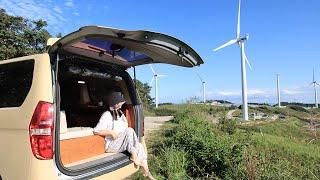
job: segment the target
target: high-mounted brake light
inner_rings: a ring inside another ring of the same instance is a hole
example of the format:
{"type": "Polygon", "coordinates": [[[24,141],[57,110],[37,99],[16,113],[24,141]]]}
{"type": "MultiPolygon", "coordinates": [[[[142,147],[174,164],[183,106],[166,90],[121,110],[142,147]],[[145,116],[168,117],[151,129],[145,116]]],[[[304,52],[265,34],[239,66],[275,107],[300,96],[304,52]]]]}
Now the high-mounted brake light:
{"type": "Polygon", "coordinates": [[[48,102],[40,101],[37,105],[31,120],[29,127],[29,133],[32,152],[37,159],[45,160],[46,159],[52,159],[53,155],[53,143],[54,121],[54,111],[53,104],[48,102]]]}

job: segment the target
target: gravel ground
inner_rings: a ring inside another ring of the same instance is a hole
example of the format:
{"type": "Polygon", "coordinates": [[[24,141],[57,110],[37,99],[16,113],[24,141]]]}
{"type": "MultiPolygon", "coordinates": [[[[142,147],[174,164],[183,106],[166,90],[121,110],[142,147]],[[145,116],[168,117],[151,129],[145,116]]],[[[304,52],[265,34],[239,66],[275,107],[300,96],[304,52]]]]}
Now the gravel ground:
{"type": "Polygon", "coordinates": [[[145,133],[146,138],[150,132],[151,133],[154,129],[155,130],[159,129],[161,125],[162,125],[166,122],[173,119],[173,116],[159,116],[155,117],[145,117],[144,123],[145,133]]]}

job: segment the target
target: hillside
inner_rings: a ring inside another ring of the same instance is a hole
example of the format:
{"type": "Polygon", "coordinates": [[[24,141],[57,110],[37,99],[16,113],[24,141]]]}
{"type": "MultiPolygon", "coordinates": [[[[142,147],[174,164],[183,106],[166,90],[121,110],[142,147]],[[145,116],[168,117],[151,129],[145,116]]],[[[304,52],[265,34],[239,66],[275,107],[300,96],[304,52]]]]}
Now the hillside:
{"type": "MultiPolygon", "coordinates": [[[[147,141],[149,149],[149,159],[151,171],[156,175],[158,179],[195,179],[199,178],[212,179],[320,179],[320,145],[319,140],[313,140],[313,135],[309,125],[310,118],[318,118],[320,110],[303,110],[295,107],[279,108],[268,107],[256,108],[251,108],[250,111],[257,111],[269,114],[284,114],[286,118],[278,120],[267,119],[262,121],[254,121],[243,123],[233,120],[229,120],[224,117],[231,108],[219,107],[214,107],[199,105],[168,105],[152,111],[157,115],[174,115],[175,117],[172,121],[164,125],[160,130],[155,132],[147,141]],[[218,119],[219,123],[215,124],[211,122],[218,119]]],[[[139,179],[142,175],[138,173],[132,179],[139,179]]]]}

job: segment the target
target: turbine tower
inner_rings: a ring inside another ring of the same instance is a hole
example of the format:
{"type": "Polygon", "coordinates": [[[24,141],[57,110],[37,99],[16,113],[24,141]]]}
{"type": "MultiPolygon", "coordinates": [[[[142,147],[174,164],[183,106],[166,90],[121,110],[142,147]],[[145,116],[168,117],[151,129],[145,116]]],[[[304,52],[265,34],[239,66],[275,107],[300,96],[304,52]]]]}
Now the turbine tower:
{"type": "Polygon", "coordinates": [[[199,74],[197,74],[202,84],[203,92],[202,90],[203,94],[203,102],[205,105],[206,101],[206,92],[205,94],[206,90],[205,92],[206,84],[207,83],[203,80],[199,74]]]}
{"type": "Polygon", "coordinates": [[[280,92],[280,74],[275,75],[277,76],[277,91],[278,103],[278,107],[281,107],[280,92]]]}
{"type": "Polygon", "coordinates": [[[238,44],[240,48],[241,60],[241,67],[242,87],[242,99],[243,103],[242,107],[243,117],[244,120],[249,120],[248,113],[247,91],[247,87],[246,70],[246,62],[251,70],[251,66],[246,56],[245,51],[245,46],[244,42],[249,39],[249,35],[247,34],[244,36],[240,37],[240,8],[241,0],[239,0],[238,13],[237,25],[236,38],[232,40],[231,40],[215,49],[213,50],[216,51],[217,51],[227,46],[234,44],[238,44]]]}
{"type": "Polygon", "coordinates": [[[312,84],[314,88],[314,92],[315,104],[315,108],[318,108],[318,103],[317,90],[317,86],[319,86],[318,82],[315,80],[314,69],[313,70],[313,80],[311,84],[312,84]]]}
{"type": "Polygon", "coordinates": [[[155,70],[151,64],[150,66],[151,70],[153,74],[153,77],[150,83],[151,86],[154,80],[155,82],[155,86],[154,84],[155,92],[155,100],[156,108],[158,108],[158,77],[163,77],[167,75],[159,75],[155,70]]]}

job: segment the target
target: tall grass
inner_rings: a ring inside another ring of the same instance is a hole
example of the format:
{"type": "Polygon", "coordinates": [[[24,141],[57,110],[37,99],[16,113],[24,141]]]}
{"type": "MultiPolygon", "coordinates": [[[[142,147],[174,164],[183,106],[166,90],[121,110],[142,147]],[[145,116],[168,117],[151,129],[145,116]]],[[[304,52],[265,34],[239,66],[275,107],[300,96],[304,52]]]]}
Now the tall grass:
{"type": "MultiPolygon", "coordinates": [[[[158,179],[320,179],[320,146],[316,143],[313,144],[308,142],[310,135],[306,128],[307,123],[297,118],[309,112],[301,112],[291,108],[287,109],[271,108],[267,107],[264,111],[287,113],[288,117],[285,121],[279,121],[264,123],[251,123],[243,125],[231,120],[227,120],[223,117],[229,109],[216,107],[204,106],[181,105],[179,106],[166,106],[161,108],[173,110],[175,117],[171,122],[166,124],[158,131],[154,133],[148,140],[150,157],[149,155],[150,170],[155,174],[158,179]],[[220,121],[219,125],[212,124],[211,117],[218,117],[220,121]]],[[[133,179],[139,179],[140,175],[135,175],[133,179]]]]}
{"type": "MultiPolygon", "coordinates": [[[[224,136],[225,132],[219,130],[207,119],[208,115],[212,109],[204,107],[192,107],[187,110],[183,111],[178,110],[172,123],[167,125],[155,134],[151,139],[151,144],[149,152],[151,153],[150,159],[152,170],[157,174],[159,179],[179,179],[202,178],[222,178],[227,177],[234,178],[242,176],[244,177],[244,174],[237,170],[241,161],[241,153],[246,144],[241,142],[239,136],[237,139],[224,136]]],[[[223,109],[215,109],[218,111],[223,111],[226,109],[222,108],[223,109]]],[[[242,135],[242,139],[243,141],[247,139],[242,135]]]]}

